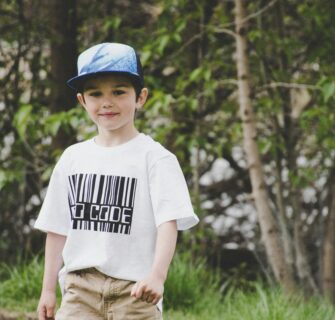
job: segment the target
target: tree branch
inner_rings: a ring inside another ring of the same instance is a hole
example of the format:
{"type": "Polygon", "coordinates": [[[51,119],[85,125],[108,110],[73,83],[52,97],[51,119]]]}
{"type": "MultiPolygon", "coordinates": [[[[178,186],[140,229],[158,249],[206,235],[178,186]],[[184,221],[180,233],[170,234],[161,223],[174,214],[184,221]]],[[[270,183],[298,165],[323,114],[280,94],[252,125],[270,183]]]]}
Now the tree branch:
{"type": "Polygon", "coordinates": [[[291,83],[279,82],[271,82],[271,83],[261,86],[262,89],[267,88],[273,88],[282,87],[289,88],[294,89],[292,88],[301,89],[307,89],[316,90],[320,90],[320,88],[314,85],[308,84],[291,83]]]}
{"type": "MultiPolygon", "coordinates": [[[[278,0],[272,0],[272,1],[259,10],[247,16],[243,19],[241,20],[241,24],[242,24],[250,20],[259,16],[272,7],[278,0]]],[[[222,25],[223,28],[234,26],[236,25],[236,22],[232,22],[227,24],[222,25]]]]}
{"type": "Polygon", "coordinates": [[[230,35],[234,37],[236,37],[236,33],[229,29],[225,28],[215,28],[214,31],[216,33],[224,33],[230,35]]]}

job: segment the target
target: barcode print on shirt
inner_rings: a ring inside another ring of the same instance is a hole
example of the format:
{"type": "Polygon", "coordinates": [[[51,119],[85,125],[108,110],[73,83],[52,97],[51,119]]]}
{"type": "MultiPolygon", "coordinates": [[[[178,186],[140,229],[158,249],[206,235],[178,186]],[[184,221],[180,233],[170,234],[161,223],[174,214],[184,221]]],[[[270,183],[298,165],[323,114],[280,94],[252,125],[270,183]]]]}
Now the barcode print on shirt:
{"type": "Polygon", "coordinates": [[[89,230],[126,234],[130,234],[132,221],[137,182],[136,178],[117,176],[90,174],[76,174],[68,177],[69,189],[68,197],[72,223],[72,229],[89,230]]]}

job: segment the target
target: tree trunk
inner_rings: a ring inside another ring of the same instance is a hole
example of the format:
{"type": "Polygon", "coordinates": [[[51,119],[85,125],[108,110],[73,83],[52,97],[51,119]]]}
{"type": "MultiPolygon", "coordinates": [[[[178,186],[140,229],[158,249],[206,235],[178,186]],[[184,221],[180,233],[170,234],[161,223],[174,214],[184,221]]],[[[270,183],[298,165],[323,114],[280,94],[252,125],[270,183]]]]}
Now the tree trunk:
{"type": "MultiPolygon", "coordinates": [[[[294,272],[294,253],[293,242],[288,223],[286,212],[284,194],[284,187],[281,175],[282,171],[282,157],[279,146],[280,142],[278,138],[277,139],[276,144],[275,161],[276,165],[275,170],[276,183],[275,184],[275,196],[278,213],[278,220],[280,228],[280,232],[284,250],[286,262],[293,276],[294,272]]],[[[275,137],[281,137],[281,131],[276,114],[272,112],[271,117],[275,132],[275,137]]],[[[268,83],[269,81],[267,74],[267,69],[265,66],[265,62],[261,60],[260,67],[260,74],[262,78],[263,83],[268,83]]],[[[257,25],[259,30],[263,30],[262,21],[262,15],[258,15],[256,19],[257,19],[257,25]]],[[[271,99],[274,99],[274,93],[272,88],[268,88],[268,94],[271,99]]]]}
{"type": "MultiPolygon", "coordinates": [[[[282,168],[281,163],[281,159],[279,155],[279,151],[277,149],[276,162],[276,168],[275,173],[277,181],[276,182],[276,200],[278,211],[278,217],[282,239],[285,255],[285,259],[291,273],[294,274],[294,258],[293,241],[288,226],[286,215],[285,205],[283,193],[284,188],[281,176],[282,168]]],[[[279,135],[279,130],[276,130],[278,133],[279,135]]]]}
{"type": "MultiPolygon", "coordinates": [[[[67,110],[75,106],[76,102],[75,92],[66,85],[67,80],[76,75],[76,61],[77,57],[76,36],[76,0],[51,0],[48,6],[49,9],[51,41],[51,99],[50,108],[52,112],[57,112],[67,110]]],[[[60,131],[54,140],[54,146],[62,149],[71,142],[64,132],[60,131]]]]}
{"type": "Polygon", "coordinates": [[[323,264],[323,292],[325,296],[331,303],[335,304],[335,169],[331,177],[330,192],[330,197],[331,197],[326,227],[326,233],[324,241],[323,264]]]}
{"type": "Polygon", "coordinates": [[[281,240],[277,223],[272,214],[266,189],[264,176],[259,152],[256,141],[257,137],[256,130],[256,125],[250,97],[251,91],[248,56],[247,55],[247,48],[245,12],[245,0],[235,0],[235,14],[236,34],[238,83],[240,111],[242,120],[244,143],[244,147],[248,162],[250,178],[261,230],[267,256],[273,271],[276,278],[283,286],[286,292],[293,292],[295,288],[295,284],[290,269],[286,263],[284,251],[281,240]]]}
{"type": "MultiPolygon", "coordinates": [[[[285,249],[288,254],[288,241],[291,241],[291,245],[294,249],[294,253],[292,256],[294,259],[294,269],[299,280],[299,283],[303,289],[305,294],[318,294],[319,292],[317,285],[314,279],[308,258],[308,253],[306,249],[301,217],[302,210],[301,205],[301,192],[291,181],[288,188],[289,194],[289,200],[293,209],[293,237],[287,238],[284,232],[282,236],[286,238],[285,249]]],[[[280,88],[279,92],[282,99],[283,118],[284,122],[283,138],[286,146],[287,164],[290,174],[298,177],[296,148],[299,134],[297,120],[292,117],[292,111],[294,107],[292,99],[290,99],[290,92],[288,88],[280,88]]],[[[286,33],[284,19],[285,16],[283,3],[279,0],[275,5],[277,13],[274,18],[277,31],[280,38],[285,39],[286,33]]],[[[289,69],[289,60],[283,48],[279,47],[276,53],[279,69],[282,75],[289,69]]],[[[283,78],[282,81],[288,80],[283,78]]]]}
{"type": "Polygon", "coordinates": [[[305,294],[319,294],[319,290],[315,281],[312,274],[311,268],[308,261],[308,255],[306,249],[304,236],[302,232],[302,227],[303,225],[300,218],[301,217],[300,213],[302,212],[301,206],[299,200],[298,191],[295,187],[291,187],[291,194],[290,196],[294,214],[294,239],[295,257],[295,261],[297,272],[300,282],[305,294]]]}

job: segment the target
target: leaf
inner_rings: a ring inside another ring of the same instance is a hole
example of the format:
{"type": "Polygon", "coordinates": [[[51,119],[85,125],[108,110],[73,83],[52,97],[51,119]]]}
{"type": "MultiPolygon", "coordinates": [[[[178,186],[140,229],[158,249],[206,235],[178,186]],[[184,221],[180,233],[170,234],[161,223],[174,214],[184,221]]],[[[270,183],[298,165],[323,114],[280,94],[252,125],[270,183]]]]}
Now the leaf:
{"type": "Polygon", "coordinates": [[[262,36],[262,35],[261,31],[257,30],[251,30],[248,34],[248,38],[250,41],[254,41],[261,38],[262,36]]]}
{"type": "Polygon", "coordinates": [[[103,27],[102,28],[104,32],[108,32],[109,29],[117,30],[119,27],[122,21],[123,20],[119,17],[115,17],[111,19],[110,19],[104,23],[103,27]]]}
{"type": "Polygon", "coordinates": [[[259,141],[258,140],[258,144],[261,154],[265,154],[268,153],[272,146],[271,141],[269,141],[264,139],[259,141]]]}
{"type": "Polygon", "coordinates": [[[51,115],[46,119],[45,124],[47,132],[55,136],[57,133],[62,124],[66,123],[68,116],[66,112],[59,112],[51,115]]]}
{"type": "Polygon", "coordinates": [[[118,29],[122,21],[123,20],[119,17],[115,17],[112,21],[113,21],[112,25],[114,30],[118,29]]]}
{"type": "Polygon", "coordinates": [[[142,51],[141,54],[141,62],[143,66],[146,66],[147,62],[151,59],[152,56],[152,52],[149,50],[144,50],[146,51],[142,51]]]}
{"type": "Polygon", "coordinates": [[[327,82],[329,83],[325,83],[322,87],[322,91],[324,98],[325,102],[328,102],[330,98],[334,95],[335,91],[335,86],[334,82],[327,82]]]}
{"type": "Polygon", "coordinates": [[[2,190],[8,182],[9,183],[10,183],[14,181],[21,181],[22,179],[21,173],[19,171],[9,170],[0,170],[0,190],[2,190]]]}
{"type": "Polygon", "coordinates": [[[4,187],[7,181],[5,172],[4,171],[0,171],[0,190],[4,187]]]}
{"type": "Polygon", "coordinates": [[[16,128],[19,135],[22,139],[25,139],[25,135],[27,127],[28,124],[31,116],[32,109],[32,105],[24,105],[20,107],[20,108],[16,113],[14,117],[14,125],[16,128]]]}
{"type": "Polygon", "coordinates": [[[199,105],[199,101],[196,99],[192,99],[190,102],[190,108],[192,111],[196,111],[197,110],[199,105]]]}
{"type": "Polygon", "coordinates": [[[158,50],[159,54],[162,54],[167,45],[169,41],[170,37],[169,35],[165,35],[163,36],[159,39],[159,43],[158,50]]]}
{"type": "Polygon", "coordinates": [[[178,33],[172,35],[173,39],[174,40],[178,43],[181,43],[182,42],[182,38],[181,38],[180,34],[176,34],[178,33]]]}
{"type": "Polygon", "coordinates": [[[53,171],[53,167],[51,166],[49,167],[43,172],[41,176],[42,180],[43,181],[47,181],[49,180],[51,176],[53,171]]]}
{"type": "Polygon", "coordinates": [[[189,77],[189,78],[191,82],[196,81],[199,77],[202,71],[202,68],[200,67],[192,71],[189,77]]]}
{"type": "Polygon", "coordinates": [[[209,81],[211,77],[211,70],[209,68],[205,71],[204,75],[204,79],[207,81],[209,81]]]}

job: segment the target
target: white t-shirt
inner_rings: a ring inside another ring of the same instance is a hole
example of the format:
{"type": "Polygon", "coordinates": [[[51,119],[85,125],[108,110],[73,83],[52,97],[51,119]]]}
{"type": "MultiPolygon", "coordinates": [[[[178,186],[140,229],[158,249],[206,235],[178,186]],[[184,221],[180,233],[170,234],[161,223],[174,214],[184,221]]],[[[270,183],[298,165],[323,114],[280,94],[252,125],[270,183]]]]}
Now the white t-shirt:
{"type": "Polygon", "coordinates": [[[96,144],[94,139],[72,145],[64,151],[52,174],[46,196],[34,228],[67,236],[63,254],[65,272],[94,267],[106,275],[122,279],[136,281],[142,280],[150,272],[154,257],[157,227],[167,221],[176,220],[178,230],[185,230],[195,225],[199,221],[193,210],[184,176],[175,156],[152,138],[140,133],[130,141],[115,147],[104,147],[96,144]]]}

